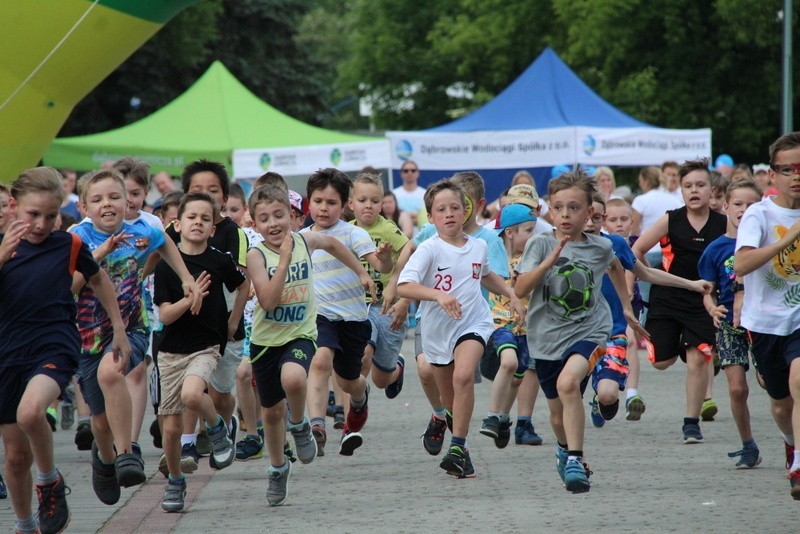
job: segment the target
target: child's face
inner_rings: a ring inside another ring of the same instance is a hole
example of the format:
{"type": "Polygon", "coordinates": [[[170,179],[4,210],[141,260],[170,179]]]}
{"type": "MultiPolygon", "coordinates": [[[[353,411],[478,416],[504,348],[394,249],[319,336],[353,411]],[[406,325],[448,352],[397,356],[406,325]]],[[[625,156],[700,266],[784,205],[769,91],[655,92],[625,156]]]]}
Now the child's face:
{"type": "Polygon", "coordinates": [[[127,197],[127,208],[125,214],[125,220],[130,220],[138,218],[146,197],[148,191],[135,181],[135,179],[127,178],[124,180],[127,197]]]}
{"type": "Polygon", "coordinates": [[[291,228],[293,232],[298,232],[302,229],[305,218],[302,213],[294,209],[290,209],[291,224],[291,228]]]}
{"type": "Polygon", "coordinates": [[[728,217],[729,223],[737,230],[741,219],[747,208],[761,200],[761,196],[754,190],[748,187],[734,189],[731,193],[730,198],[724,205],[724,212],[728,217]]]}
{"type": "Polygon", "coordinates": [[[609,233],[626,237],[630,235],[632,220],[631,211],[629,208],[621,206],[609,206],[606,210],[605,228],[609,233]]]}
{"type": "Polygon", "coordinates": [[[721,192],[716,188],[712,188],[711,193],[709,204],[710,209],[719,213],[725,214],[725,194],[721,192]]]}
{"type": "Polygon", "coordinates": [[[310,214],[316,225],[323,229],[330,228],[339,222],[342,213],[343,207],[342,199],[337,190],[329,185],[322,189],[318,189],[312,192],[309,201],[309,208],[310,214]]]}
{"type": "Polygon", "coordinates": [[[31,192],[22,195],[19,199],[11,199],[10,203],[16,219],[30,226],[28,232],[23,238],[32,244],[40,244],[50,235],[56,226],[61,202],[53,194],[44,192],[31,192]]]}
{"type": "Polygon", "coordinates": [[[229,196],[225,208],[226,215],[238,225],[236,226],[242,226],[244,214],[246,210],[245,206],[240,198],[232,196],[229,196]]]}
{"type": "Polygon", "coordinates": [[[5,232],[13,216],[13,211],[9,207],[9,195],[4,192],[0,192],[0,232],[5,232]]]}
{"type": "Polygon", "coordinates": [[[161,216],[162,222],[165,226],[174,220],[178,219],[178,215],[179,205],[170,205],[166,210],[162,210],[161,216]]]}
{"type": "Polygon", "coordinates": [[[273,249],[278,249],[288,233],[291,231],[291,221],[290,208],[278,201],[261,202],[256,205],[254,211],[254,222],[255,228],[263,237],[266,243],[273,249]]]}
{"type": "Polygon", "coordinates": [[[189,185],[189,192],[202,192],[208,194],[220,209],[225,207],[227,199],[224,195],[222,186],[219,177],[213,173],[208,171],[204,171],[195,174],[191,177],[189,185]]]}
{"type": "Polygon", "coordinates": [[[463,226],[465,218],[465,208],[461,196],[454,191],[449,189],[445,189],[436,194],[433,199],[430,212],[428,216],[429,221],[434,224],[440,236],[453,238],[459,236],[463,233],[463,226]]]}
{"type": "Polygon", "coordinates": [[[373,225],[379,216],[382,202],[382,193],[380,189],[377,185],[370,183],[362,183],[360,182],[355,184],[353,195],[349,202],[355,218],[359,225],[367,227],[373,225]]]}
{"type": "MultiPolygon", "coordinates": [[[[769,177],[777,190],[779,199],[783,200],[783,204],[792,205],[800,200],[800,175],[791,170],[789,177],[777,172],[775,172],[772,168],[768,171],[769,177]]],[[[800,163],[800,147],[796,147],[791,149],[775,153],[773,165],[777,167],[788,166],[793,164],[800,163]]]]}
{"type": "Polygon", "coordinates": [[[589,218],[592,214],[592,208],[588,201],[586,192],[576,187],[571,187],[552,194],[550,198],[550,210],[554,225],[559,232],[563,236],[575,237],[581,234],[589,218]]]}
{"type": "Polygon", "coordinates": [[[685,205],[690,210],[696,210],[708,207],[711,199],[711,188],[708,173],[702,170],[694,170],[682,178],[681,183],[681,190],[685,205]]]}
{"type": "Polygon", "coordinates": [[[588,217],[584,227],[584,231],[591,234],[600,235],[603,224],[605,220],[604,205],[598,202],[592,202],[593,211],[592,215],[588,217]]]}
{"type": "Polygon", "coordinates": [[[182,242],[187,242],[199,245],[205,244],[214,232],[214,211],[212,207],[208,202],[200,200],[196,200],[187,203],[182,214],[179,219],[176,228],[180,233],[182,242]]]}
{"type": "Polygon", "coordinates": [[[86,195],[85,206],[87,214],[96,228],[105,233],[114,233],[121,228],[128,206],[125,189],[114,179],[108,178],[90,185],[86,195]]]}
{"type": "Polygon", "coordinates": [[[518,224],[511,228],[506,230],[506,234],[509,240],[510,248],[513,255],[519,254],[523,252],[527,242],[534,233],[536,223],[535,221],[531,221],[518,224]]]}

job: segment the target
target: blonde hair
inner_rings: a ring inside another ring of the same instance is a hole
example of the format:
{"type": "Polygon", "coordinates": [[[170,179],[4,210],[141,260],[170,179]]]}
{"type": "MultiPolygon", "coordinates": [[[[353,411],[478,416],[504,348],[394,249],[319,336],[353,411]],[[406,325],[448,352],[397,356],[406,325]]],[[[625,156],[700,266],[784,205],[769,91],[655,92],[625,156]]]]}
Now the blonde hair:
{"type": "Polygon", "coordinates": [[[598,193],[594,180],[587,175],[583,169],[580,168],[573,171],[566,172],[551,180],[548,185],[548,191],[550,198],[556,193],[575,187],[586,194],[587,205],[591,206],[594,200],[594,195],[598,193]]]}
{"type": "Polygon", "coordinates": [[[361,183],[374,185],[378,187],[382,197],[384,191],[382,181],[379,176],[373,173],[361,172],[356,177],[353,182],[353,188],[357,184],[361,183]]]}
{"type": "Polygon", "coordinates": [[[31,193],[47,193],[51,194],[58,199],[59,203],[63,202],[65,195],[62,183],[62,176],[57,170],[51,167],[37,167],[23,171],[11,185],[10,192],[11,197],[18,200],[25,195],[31,193]]]}
{"type": "Polygon", "coordinates": [[[127,194],[123,177],[118,171],[112,168],[84,174],[78,181],[78,189],[80,192],[80,201],[85,204],[89,189],[93,185],[103,180],[110,179],[118,183],[123,191],[123,195],[127,198],[127,194]]]}
{"type": "Polygon", "coordinates": [[[287,191],[276,185],[264,185],[254,190],[251,194],[248,203],[248,210],[251,216],[255,221],[255,210],[258,204],[264,203],[268,204],[272,202],[277,201],[285,205],[288,210],[291,211],[291,206],[287,191]]]}

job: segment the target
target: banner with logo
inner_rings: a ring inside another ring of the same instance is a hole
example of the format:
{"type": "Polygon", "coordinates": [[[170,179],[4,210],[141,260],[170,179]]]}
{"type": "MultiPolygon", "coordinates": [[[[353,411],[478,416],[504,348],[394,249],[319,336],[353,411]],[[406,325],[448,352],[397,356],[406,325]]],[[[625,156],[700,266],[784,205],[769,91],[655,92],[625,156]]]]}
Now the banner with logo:
{"type": "Polygon", "coordinates": [[[551,129],[466,132],[408,132],[392,131],[385,133],[391,142],[392,168],[399,169],[404,160],[412,159],[424,170],[501,169],[513,169],[547,167],[564,164],[635,166],[658,165],[668,160],[683,161],[694,158],[711,156],[711,129],[679,130],[652,128],[614,128],[564,127],[551,129]]]}
{"type": "Polygon", "coordinates": [[[321,168],[333,167],[346,172],[361,170],[364,166],[371,166],[380,169],[390,168],[391,164],[388,139],[380,139],[373,141],[262,149],[245,149],[235,150],[233,154],[233,170],[234,178],[251,178],[259,176],[268,171],[276,172],[285,176],[309,175],[321,168]]]}

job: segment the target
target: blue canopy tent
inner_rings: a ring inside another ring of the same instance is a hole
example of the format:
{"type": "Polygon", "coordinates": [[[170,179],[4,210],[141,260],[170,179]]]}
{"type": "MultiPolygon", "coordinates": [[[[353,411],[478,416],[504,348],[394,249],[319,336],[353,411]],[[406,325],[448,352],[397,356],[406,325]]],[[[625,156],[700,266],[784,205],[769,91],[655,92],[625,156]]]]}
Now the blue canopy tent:
{"type": "Polygon", "coordinates": [[[392,147],[393,178],[398,182],[400,165],[407,159],[415,160],[422,172],[420,182],[424,186],[460,170],[477,170],[486,179],[487,199],[495,199],[508,186],[515,171],[523,169],[534,175],[539,193],[544,195],[552,166],[563,164],[634,166],[658,165],[667,160],[681,161],[697,157],[711,157],[711,129],[685,130],[663,129],[639,121],[622,112],[604,100],[580,79],[551,48],[547,48],[522,74],[493,100],[467,115],[449,123],[423,131],[387,131],[392,147]]]}

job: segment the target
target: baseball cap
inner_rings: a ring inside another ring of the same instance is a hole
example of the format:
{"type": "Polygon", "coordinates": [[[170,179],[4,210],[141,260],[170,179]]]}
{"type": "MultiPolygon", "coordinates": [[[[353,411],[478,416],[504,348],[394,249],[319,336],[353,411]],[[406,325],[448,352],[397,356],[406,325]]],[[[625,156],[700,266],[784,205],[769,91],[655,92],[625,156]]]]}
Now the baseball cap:
{"type": "Polygon", "coordinates": [[[508,199],[508,204],[522,204],[532,208],[537,208],[539,204],[538,203],[539,197],[534,187],[527,184],[518,184],[510,188],[506,196],[508,199]]]}
{"type": "Polygon", "coordinates": [[[524,204],[509,204],[503,208],[499,216],[496,221],[495,230],[500,232],[509,227],[526,222],[535,222],[537,217],[534,209],[524,204]]]}
{"type": "Polygon", "coordinates": [[[295,209],[301,213],[303,213],[302,200],[302,196],[295,191],[289,190],[288,194],[291,207],[295,209]]]}
{"type": "Polygon", "coordinates": [[[570,172],[570,167],[566,165],[557,165],[551,168],[551,179],[558,177],[565,173],[570,172]]]}
{"type": "Polygon", "coordinates": [[[719,168],[720,166],[724,166],[733,167],[734,163],[733,159],[730,155],[726,154],[720,154],[716,159],[714,164],[714,168],[719,168]]]}
{"type": "Polygon", "coordinates": [[[761,163],[759,164],[754,164],[752,167],[753,174],[757,174],[760,172],[768,172],[769,168],[770,168],[768,164],[765,164],[761,163]]]}

